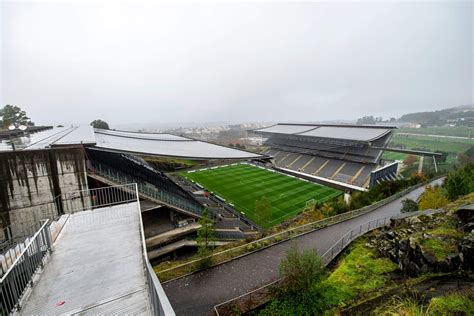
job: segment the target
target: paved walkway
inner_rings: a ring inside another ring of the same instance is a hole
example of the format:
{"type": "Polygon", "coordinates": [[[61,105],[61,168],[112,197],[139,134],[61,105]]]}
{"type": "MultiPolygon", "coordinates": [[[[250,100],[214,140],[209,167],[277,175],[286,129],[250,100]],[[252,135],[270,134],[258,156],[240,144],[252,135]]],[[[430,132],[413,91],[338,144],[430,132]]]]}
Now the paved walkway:
{"type": "MultiPolygon", "coordinates": [[[[205,315],[216,305],[276,280],[279,276],[279,264],[292,244],[296,240],[300,249],[317,249],[318,253],[322,254],[341,238],[347,232],[373,220],[381,219],[399,214],[402,200],[406,198],[417,199],[425,189],[423,187],[413,191],[405,196],[385,205],[374,211],[356,218],[319,230],[241,258],[189,276],[164,284],[163,286],[177,315],[205,315]]],[[[434,182],[441,183],[441,179],[434,182]]]]}
{"type": "Polygon", "coordinates": [[[54,245],[53,252],[37,282],[33,287],[31,295],[27,300],[26,305],[19,311],[21,315],[97,314],[149,314],[148,297],[145,275],[143,271],[143,260],[138,211],[136,202],[117,206],[100,208],[93,211],[83,211],[71,215],[54,245]]]}

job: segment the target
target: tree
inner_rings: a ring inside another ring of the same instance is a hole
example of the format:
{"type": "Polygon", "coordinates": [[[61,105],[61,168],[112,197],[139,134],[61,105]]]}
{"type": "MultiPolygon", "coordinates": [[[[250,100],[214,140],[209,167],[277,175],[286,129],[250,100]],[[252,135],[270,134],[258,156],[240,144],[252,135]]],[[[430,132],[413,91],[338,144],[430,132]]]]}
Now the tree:
{"type": "Polygon", "coordinates": [[[411,166],[417,161],[417,157],[413,155],[410,155],[406,156],[406,157],[403,162],[406,166],[411,166]]]}
{"type": "Polygon", "coordinates": [[[198,252],[200,256],[207,256],[210,251],[211,244],[214,240],[214,223],[212,219],[210,219],[209,212],[207,208],[205,208],[202,215],[198,222],[201,226],[197,232],[197,236],[198,252]]]}
{"type": "Polygon", "coordinates": [[[16,126],[22,125],[33,126],[34,124],[26,114],[26,112],[17,106],[7,105],[0,109],[0,124],[1,128],[6,129],[12,124],[16,126]]]}
{"type": "Polygon", "coordinates": [[[360,117],[357,121],[357,124],[375,124],[376,122],[376,118],[375,120],[374,116],[365,116],[361,118],[360,117]]]}
{"type": "Polygon", "coordinates": [[[256,200],[255,203],[255,211],[259,217],[266,221],[269,221],[272,217],[272,210],[270,200],[265,196],[263,196],[260,200],[256,200]]]}
{"type": "Polygon", "coordinates": [[[100,119],[99,119],[92,121],[90,124],[92,127],[102,129],[109,129],[109,127],[108,123],[100,119]]]}
{"type": "Polygon", "coordinates": [[[330,296],[334,293],[334,289],[326,280],[327,274],[320,258],[314,250],[307,250],[299,252],[296,244],[294,244],[288,251],[286,257],[280,262],[280,275],[283,280],[280,288],[275,291],[273,300],[266,309],[262,311],[262,315],[320,315],[332,307],[335,302],[330,296]]]}
{"type": "Polygon", "coordinates": [[[474,164],[470,163],[458,169],[449,173],[444,183],[444,187],[450,200],[455,200],[460,196],[468,194],[474,191],[474,164]]]}
{"type": "Polygon", "coordinates": [[[420,210],[435,209],[443,207],[449,203],[449,201],[442,187],[436,186],[432,186],[428,185],[425,190],[425,191],[421,196],[418,205],[420,210]]]}
{"type": "Polygon", "coordinates": [[[407,198],[407,199],[402,200],[402,206],[401,211],[402,213],[409,212],[413,212],[418,211],[418,205],[416,201],[407,198]]]}

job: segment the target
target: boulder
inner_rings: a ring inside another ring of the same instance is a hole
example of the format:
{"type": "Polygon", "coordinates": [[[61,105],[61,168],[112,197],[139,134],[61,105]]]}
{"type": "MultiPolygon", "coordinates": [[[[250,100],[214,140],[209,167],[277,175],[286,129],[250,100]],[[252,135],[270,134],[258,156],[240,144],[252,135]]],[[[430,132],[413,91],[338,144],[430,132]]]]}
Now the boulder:
{"type": "Polygon", "coordinates": [[[449,254],[446,259],[449,265],[450,271],[457,270],[458,268],[461,264],[461,259],[459,254],[457,253],[452,253],[454,254],[449,254]]]}
{"type": "Polygon", "coordinates": [[[421,273],[421,269],[420,268],[416,263],[412,262],[411,261],[407,267],[406,266],[407,272],[407,274],[412,277],[416,277],[417,276],[421,273]]]}

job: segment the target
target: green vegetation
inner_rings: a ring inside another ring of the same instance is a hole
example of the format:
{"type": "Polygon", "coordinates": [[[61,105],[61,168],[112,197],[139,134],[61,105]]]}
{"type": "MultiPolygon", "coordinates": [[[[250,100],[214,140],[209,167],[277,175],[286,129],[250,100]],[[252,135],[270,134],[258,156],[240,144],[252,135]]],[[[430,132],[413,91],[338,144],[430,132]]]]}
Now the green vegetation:
{"type": "Polygon", "coordinates": [[[409,293],[402,296],[395,296],[386,304],[378,308],[373,312],[377,315],[396,315],[419,316],[428,316],[433,315],[437,316],[448,315],[474,315],[474,290],[468,288],[467,290],[455,291],[442,296],[432,298],[427,304],[420,303],[420,299],[417,295],[409,293]]]}
{"type": "Polygon", "coordinates": [[[460,196],[465,195],[469,193],[474,191],[474,164],[467,164],[456,170],[449,173],[444,185],[449,199],[454,200],[460,196]]]}
{"type": "Polygon", "coordinates": [[[12,124],[18,127],[20,125],[26,125],[30,126],[35,125],[26,114],[20,107],[11,105],[6,105],[2,108],[0,108],[0,128],[7,129],[12,124]]]}
{"type": "Polygon", "coordinates": [[[411,133],[415,134],[434,135],[450,136],[461,137],[474,137],[474,128],[470,127],[462,126],[457,127],[436,127],[414,128],[401,128],[396,131],[399,133],[411,133]]]}
{"type": "Polygon", "coordinates": [[[405,199],[403,200],[402,201],[402,205],[401,212],[404,213],[409,212],[413,212],[418,211],[418,203],[415,201],[411,199],[405,199]]]}
{"type": "Polygon", "coordinates": [[[421,182],[425,180],[422,176],[415,175],[410,178],[381,183],[376,185],[365,192],[358,192],[353,194],[351,200],[350,205],[350,209],[357,209],[365,206],[370,205],[390,196],[407,188],[421,182]]]}
{"type": "Polygon", "coordinates": [[[474,315],[474,289],[464,291],[451,293],[444,296],[438,297],[433,298],[430,302],[429,307],[430,312],[434,315],[451,315],[455,314],[460,315],[474,315]]]}
{"type": "Polygon", "coordinates": [[[409,149],[431,151],[440,151],[450,153],[461,153],[467,151],[470,147],[474,146],[474,139],[462,139],[442,138],[438,138],[429,136],[425,136],[405,135],[396,134],[392,139],[390,145],[392,147],[396,147],[405,149],[409,149]]]}
{"type": "Polygon", "coordinates": [[[365,246],[366,239],[364,238],[353,243],[350,247],[347,254],[340,261],[339,265],[331,274],[328,279],[329,284],[337,287],[338,299],[338,305],[341,307],[348,305],[356,298],[364,295],[387,284],[389,281],[388,273],[394,271],[398,266],[387,258],[378,258],[375,251],[365,246]]]}
{"type": "Polygon", "coordinates": [[[96,119],[90,123],[91,126],[95,128],[104,129],[108,130],[109,128],[109,127],[108,123],[100,119],[96,119]]]}
{"type": "Polygon", "coordinates": [[[195,167],[200,164],[202,164],[202,162],[195,161],[187,159],[167,158],[157,157],[153,157],[149,156],[143,158],[154,167],[160,170],[167,171],[174,171],[182,169],[187,169],[195,167]]]}
{"type": "Polygon", "coordinates": [[[322,266],[320,259],[314,251],[307,250],[302,253],[298,252],[297,247],[293,246],[288,252],[286,258],[280,263],[280,276],[284,279],[283,284],[280,288],[276,289],[271,302],[260,314],[265,315],[317,315],[325,313],[339,307],[344,307],[353,302],[355,298],[363,296],[385,285],[390,281],[387,275],[398,267],[388,259],[376,257],[375,253],[364,245],[366,239],[362,239],[351,245],[349,253],[345,255],[338,267],[329,275],[322,266]]]}
{"type": "Polygon", "coordinates": [[[434,256],[438,260],[444,260],[448,255],[456,252],[458,243],[464,234],[456,228],[456,224],[455,219],[449,218],[438,225],[434,227],[423,232],[419,232],[414,236],[416,240],[419,240],[421,247],[426,251],[434,256]],[[429,238],[424,238],[424,236],[432,236],[429,238]]]}
{"type": "Polygon", "coordinates": [[[474,116],[474,110],[472,105],[464,105],[466,106],[461,106],[439,110],[426,112],[419,112],[406,114],[400,117],[398,121],[403,122],[409,122],[416,123],[420,124],[424,126],[442,126],[446,124],[448,120],[453,120],[457,122],[457,124],[469,124],[469,121],[464,122],[462,118],[474,116]]]}
{"type": "Polygon", "coordinates": [[[449,202],[446,192],[442,187],[436,186],[427,186],[424,192],[421,196],[419,201],[418,206],[420,210],[433,209],[437,209],[446,206],[449,202]]]}
{"type": "Polygon", "coordinates": [[[331,188],[312,183],[246,164],[239,164],[235,165],[229,165],[211,169],[180,173],[186,178],[200,184],[208,190],[223,198],[229,203],[233,204],[236,209],[263,228],[268,228],[278,224],[302,211],[309,200],[324,202],[339,196],[341,192],[331,188]]]}
{"type": "Polygon", "coordinates": [[[199,261],[199,268],[205,268],[209,267],[212,263],[212,258],[208,256],[212,253],[211,243],[215,240],[214,235],[214,221],[210,219],[207,207],[203,212],[202,216],[198,222],[201,226],[198,230],[196,239],[198,247],[198,256],[203,259],[199,261]]]}
{"type": "Polygon", "coordinates": [[[385,151],[382,157],[385,160],[391,160],[393,161],[400,160],[402,161],[406,159],[407,155],[408,154],[393,152],[391,152],[385,151]]]}
{"type": "Polygon", "coordinates": [[[282,286],[275,290],[274,297],[270,304],[264,310],[260,312],[260,315],[316,315],[321,314],[331,308],[335,304],[334,293],[338,290],[326,282],[327,274],[321,262],[321,260],[314,250],[307,250],[303,252],[299,252],[295,243],[289,250],[285,259],[283,259],[280,265],[280,275],[283,279],[282,286]]]}

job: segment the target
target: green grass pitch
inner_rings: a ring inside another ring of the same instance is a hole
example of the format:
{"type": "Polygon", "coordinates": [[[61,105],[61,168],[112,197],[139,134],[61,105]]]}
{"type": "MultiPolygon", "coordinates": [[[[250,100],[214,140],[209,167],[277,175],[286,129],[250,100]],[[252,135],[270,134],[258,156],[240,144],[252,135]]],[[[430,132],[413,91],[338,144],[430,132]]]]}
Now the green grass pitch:
{"type": "Polygon", "coordinates": [[[238,164],[234,165],[228,165],[212,169],[200,170],[180,173],[182,176],[199,184],[209,191],[225,199],[227,203],[232,203],[234,208],[263,228],[269,228],[295,215],[305,207],[307,201],[314,200],[324,202],[339,196],[342,192],[334,189],[295,178],[247,164],[238,164]],[[271,217],[264,218],[255,212],[255,201],[260,200],[264,195],[270,200],[271,210],[271,217]]]}

